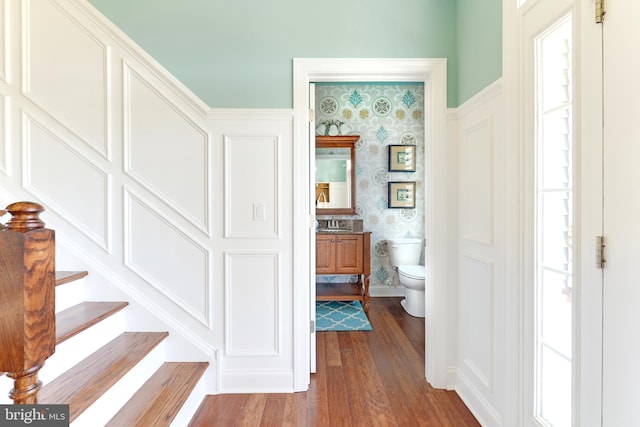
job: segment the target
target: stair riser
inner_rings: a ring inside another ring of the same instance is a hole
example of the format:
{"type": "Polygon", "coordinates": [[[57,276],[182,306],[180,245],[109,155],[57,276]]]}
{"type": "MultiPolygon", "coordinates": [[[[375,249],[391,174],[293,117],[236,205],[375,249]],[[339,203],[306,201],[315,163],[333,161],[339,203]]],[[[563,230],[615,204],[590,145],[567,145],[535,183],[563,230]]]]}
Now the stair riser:
{"type": "Polygon", "coordinates": [[[187,426],[199,408],[204,396],[206,395],[208,376],[206,372],[200,379],[198,383],[194,388],[189,397],[185,402],[177,415],[171,424],[172,427],[182,427],[187,426]]]}
{"type": "Polygon", "coordinates": [[[160,343],[150,352],[132,369],[86,410],[71,424],[74,427],[92,427],[105,425],[120,409],[131,397],[151,376],[162,364],[165,358],[165,343],[160,343]]]}
{"type": "Polygon", "coordinates": [[[85,290],[84,288],[85,280],[81,279],[76,281],[59,286],[56,286],[55,295],[55,312],[58,313],[64,310],[82,302],[85,300],[85,290]]]}
{"type": "Polygon", "coordinates": [[[59,376],[88,356],[93,353],[123,332],[125,327],[125,313],[121,311],[113,315],[94,325],[90,328],[56,346],[56,350],[52,357],[47,360],[39,375],[41,381],[46,384],[59,376]]]}

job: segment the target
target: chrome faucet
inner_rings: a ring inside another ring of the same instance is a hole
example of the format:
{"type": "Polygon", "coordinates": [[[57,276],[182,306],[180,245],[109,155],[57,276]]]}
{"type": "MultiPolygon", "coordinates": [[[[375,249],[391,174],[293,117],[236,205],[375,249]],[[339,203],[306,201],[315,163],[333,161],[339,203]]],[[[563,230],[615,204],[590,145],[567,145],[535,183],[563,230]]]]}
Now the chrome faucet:
{"type": "Polygon", "coordinates": [[[327,227],[330,229],[335,229],[339,228],[339,224],[338,220],[334,219],[334,217],[332,217],[328,222],[328,223],[327,227]]]}

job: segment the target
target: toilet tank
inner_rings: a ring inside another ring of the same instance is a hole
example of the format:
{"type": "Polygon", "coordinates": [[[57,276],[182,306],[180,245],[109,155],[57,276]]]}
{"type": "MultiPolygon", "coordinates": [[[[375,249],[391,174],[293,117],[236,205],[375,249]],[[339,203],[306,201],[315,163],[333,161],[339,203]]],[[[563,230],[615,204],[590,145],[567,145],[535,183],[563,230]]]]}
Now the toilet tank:
{"type": "Polygon", "coordinates": [[[387,239],[387,244],[390,261],[392,266],[396,267],[402,265],[419,265],[422,249],[422,239],[414,238],[404,238],[402,239],[387,239]]]}

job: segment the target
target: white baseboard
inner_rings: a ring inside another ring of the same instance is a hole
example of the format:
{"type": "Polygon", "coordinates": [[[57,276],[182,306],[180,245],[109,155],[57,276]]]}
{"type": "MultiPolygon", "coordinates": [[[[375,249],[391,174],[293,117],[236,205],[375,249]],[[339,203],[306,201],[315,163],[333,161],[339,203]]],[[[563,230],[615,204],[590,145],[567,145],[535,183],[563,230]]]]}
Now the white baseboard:
{"type": "Polygon", "coordinates": [[[500,414],[473,384],[465,374],[459,368],[457,371],[457,378],[455,390],[465,404],[473,414],[483,427],[502,427],[502,419],[500,414]]]}
{"type": "Polygon", "coordinates": [[[384,286],[382,287],[370,287],[369,292],[371,297],[404,297],[404,287],[394,287],[384,286]]]}

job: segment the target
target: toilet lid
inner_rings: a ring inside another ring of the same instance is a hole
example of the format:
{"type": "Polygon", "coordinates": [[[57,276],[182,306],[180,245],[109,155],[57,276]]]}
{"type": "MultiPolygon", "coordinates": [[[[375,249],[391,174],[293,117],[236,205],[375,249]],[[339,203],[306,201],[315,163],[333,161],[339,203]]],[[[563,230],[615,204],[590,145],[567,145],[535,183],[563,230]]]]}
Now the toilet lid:
{"type": "Polygon", "coordinates": [[[425,278],[425,270],[424,266],[420,265],[407,265],[403,266],[398,266],[398,270],[401,275],[414,279],[420,280],[425,278]]]}

